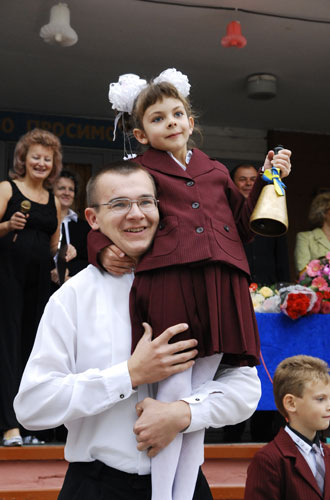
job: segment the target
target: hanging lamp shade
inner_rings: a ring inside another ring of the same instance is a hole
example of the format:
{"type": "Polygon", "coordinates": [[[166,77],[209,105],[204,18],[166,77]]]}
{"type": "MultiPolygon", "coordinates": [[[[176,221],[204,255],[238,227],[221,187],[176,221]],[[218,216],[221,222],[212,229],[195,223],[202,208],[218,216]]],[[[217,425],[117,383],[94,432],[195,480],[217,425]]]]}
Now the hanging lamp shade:
{"type": "Polygon", "coordinates": [[[78,34],[74,31],[70,25],[70,12],[68,6],[64,3],[60,2],[51,8],[50,15],[50,22],[46,25],[41,28],[40,33],[41,38],[43,38],[45,42],[52,44],[58,44],[64,47],[71,46],[78,42],[78,34]]]}
{"type": "Polygon", "coordinates": [[[238,21],[232,21],[227,25],[226,32],[226,36],[223,37],[221,41],[222,46],[226,47],[226,48],[230,47],[243,48],[247,43],[247,42],[246,38],[242,35],[240,22],[238,21]]]}

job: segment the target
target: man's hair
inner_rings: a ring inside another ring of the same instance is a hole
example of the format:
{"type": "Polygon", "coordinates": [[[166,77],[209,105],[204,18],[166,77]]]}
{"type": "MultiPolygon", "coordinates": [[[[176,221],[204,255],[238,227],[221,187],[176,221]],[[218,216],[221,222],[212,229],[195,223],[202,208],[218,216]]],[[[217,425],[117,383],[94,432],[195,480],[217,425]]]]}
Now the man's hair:
{"type": "Polygon", "coordinates": [[[97,187],[98,181],[100,177],[108,173],[112,174],[129,175],[140,171],[145,173],[150,179],[154,190],[154,195],[157,196],[157,191],[155,182],[153,178],[150,174],[144,167],[137,163],[130,161],[119,160],[112,162],[105,166],[90,178],[88,182],[86,187],[87,203],[87,207],[91,207],[98,204],[97,195],[97,187]]]}
{"type": "Polygon", "coordinates": [[[330,382],[329,367],[325,361],[319,358],[305,355],[297,355],[285,359],[279,363],[274,374],[273,385],[273,392],[276,405],[280,413],[285,417],[287,417],[287,415],[283,405],[283,399],[287,393],[302,398],[305,387],[308,382],[316,382],[321,381],[327,384],[330,382]]]}
{"type": "Polygon", "coordinates": [[[258,172],[258,169],[253,165],[249,163],[242,163],[237,165],[230,171],[230,175],[233,181],[235,176],[235,175],[238,169],[241,168],[251,168],[255,169],[256,173],[258,172]]]}

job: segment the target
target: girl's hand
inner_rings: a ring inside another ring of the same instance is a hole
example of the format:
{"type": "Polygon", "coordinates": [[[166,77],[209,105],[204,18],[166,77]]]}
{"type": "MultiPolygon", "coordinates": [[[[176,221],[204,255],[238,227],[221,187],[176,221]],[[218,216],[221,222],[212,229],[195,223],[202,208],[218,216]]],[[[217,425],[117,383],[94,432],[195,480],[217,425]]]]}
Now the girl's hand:
{"type": "Polygon", "coordinates": [[[101,251],[99,257],[99,261],[104,269],[110,273],[116,276],[120,276],[126,273],[131,273],[135,266],[136,262],[120,250],[116,245],[110,245],[101,251]]]}
{"type": "Polygon", "coordinates": [[[68,244],[65,258],[66,262],[68,262],[75,258],[77,256],[77,252],[75,247],[72,244],[68,244]]]}
{"type": "Polygon", "coordinates": [[[269,151],[266,157],[264,165],[264,169],[269,169],[273,167],[279,168],[281,172],[281,178],[287,177],[291,170],[291,164],[290,159],[291,155],[291,151],[287,149],[281,149],[277,155],[274,155],[274,151],[269,151]]]}
{"type": "Polygon", "coordinates": [[[23,213],[19,212],[15,212],[11,217],[8,222],[9,226],[9,231],[13,231],[20,230],[24,229],[27,219],[29,216],[28,214],[24,215],[23,213]]]}

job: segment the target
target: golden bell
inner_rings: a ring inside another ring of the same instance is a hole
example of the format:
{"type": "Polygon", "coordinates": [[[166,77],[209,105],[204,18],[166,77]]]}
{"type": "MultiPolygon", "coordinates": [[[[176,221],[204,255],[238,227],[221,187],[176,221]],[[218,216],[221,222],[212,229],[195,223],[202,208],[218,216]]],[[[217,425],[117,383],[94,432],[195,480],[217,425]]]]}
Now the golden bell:
{"type": "Polygon", "coordinates": [[[250,217],[250,228],[257,234],[272,237],[284,235],[288,229],[288,218],[285,192],[282,196],[277,194],[272,183],[264,186],[259,197],[256,205],[250,217]]]}

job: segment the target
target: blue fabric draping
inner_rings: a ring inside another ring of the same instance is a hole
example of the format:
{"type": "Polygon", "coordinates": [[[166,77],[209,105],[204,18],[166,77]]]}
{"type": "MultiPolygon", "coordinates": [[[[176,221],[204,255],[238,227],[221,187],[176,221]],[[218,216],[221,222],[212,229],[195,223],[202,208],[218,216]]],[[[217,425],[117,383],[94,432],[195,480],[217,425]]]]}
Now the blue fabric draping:
{"type": "MultiPolygon", "coordinates": [[[[262,357],[272,378],[276,368],[280,361],[287,357],[299,354],[304,354],[319,357],[330,363],[330,315],[316,314],[302,317],[296,320],[292,320],[283,314],[267,313],[256,313],[260,336],[262,357]]],[[[262,386],[262,395],[257,410],[276,410],[274,402],[272,384],[261,361],[261,364],[257,367],[262,386]]]]}

